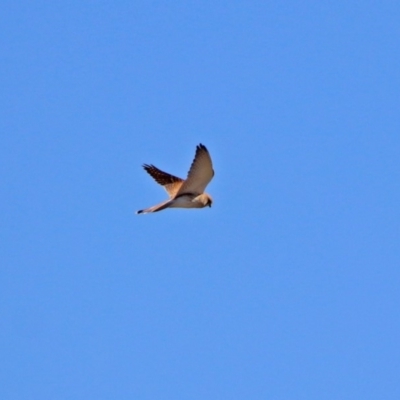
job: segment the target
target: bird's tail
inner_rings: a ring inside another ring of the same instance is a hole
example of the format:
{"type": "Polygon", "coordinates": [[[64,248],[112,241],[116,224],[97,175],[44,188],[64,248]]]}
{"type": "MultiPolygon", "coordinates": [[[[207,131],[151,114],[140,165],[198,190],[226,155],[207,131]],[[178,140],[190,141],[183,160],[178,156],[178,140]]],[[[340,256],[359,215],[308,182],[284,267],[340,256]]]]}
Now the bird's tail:
{"type": "Polygon", "coordinates": [[[171,200],[166,200],[166,201],[157,205],[141,210],[137,211],[136,214],[142,214],[157,212],[162,210],[168,208],[171,202],[171,200]]]}

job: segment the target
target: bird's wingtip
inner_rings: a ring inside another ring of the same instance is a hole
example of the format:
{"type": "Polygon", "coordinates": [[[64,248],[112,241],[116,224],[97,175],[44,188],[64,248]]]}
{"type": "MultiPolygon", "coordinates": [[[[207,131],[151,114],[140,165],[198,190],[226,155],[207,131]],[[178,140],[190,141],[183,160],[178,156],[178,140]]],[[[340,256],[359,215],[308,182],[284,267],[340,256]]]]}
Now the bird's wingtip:
{"type": "Polygon", "coordinates": [[[208,151],[207,150],[206,146],[201,143],[200,142],[197,146],[197,149],[200,150],[204,150],[208,151]]]}

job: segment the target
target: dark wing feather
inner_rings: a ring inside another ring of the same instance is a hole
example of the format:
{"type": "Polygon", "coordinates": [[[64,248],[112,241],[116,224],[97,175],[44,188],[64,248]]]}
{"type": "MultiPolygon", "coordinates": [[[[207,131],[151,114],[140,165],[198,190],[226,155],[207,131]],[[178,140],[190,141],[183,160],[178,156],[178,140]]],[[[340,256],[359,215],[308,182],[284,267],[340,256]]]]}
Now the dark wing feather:
{"type": "Polygon", "coordinates": [[[157,168],[153,165],[144,164],[143,167],[156,182],[163,186],[165,190],[166,190],[170,197],[174,197],[178,191],[184,181],[180,178],[167,173],[157,168]]]}

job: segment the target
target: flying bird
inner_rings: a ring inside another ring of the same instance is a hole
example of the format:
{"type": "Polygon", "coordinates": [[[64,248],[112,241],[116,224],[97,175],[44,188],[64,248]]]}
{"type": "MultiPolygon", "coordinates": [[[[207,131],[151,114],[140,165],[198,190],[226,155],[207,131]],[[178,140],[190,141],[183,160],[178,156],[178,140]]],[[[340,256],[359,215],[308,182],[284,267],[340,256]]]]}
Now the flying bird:
{"type": "Polygon", "coordinates": [[[158,183],[163,186],[169,195],[169,199],[157,205],[141,210],[137,211],[137,214],[157,212],[169,208],[202,208],[207,206],[211,207],[213,201],[210,195],[204,192],[205,188],[214,176],[214,172],[210,155],[205,145],[199,144],[196,148],[195,156],[188,173],[187,180],[182,179],[160,170],[153,165],[144,164],[143,167],[148,174],[158,183]]]}

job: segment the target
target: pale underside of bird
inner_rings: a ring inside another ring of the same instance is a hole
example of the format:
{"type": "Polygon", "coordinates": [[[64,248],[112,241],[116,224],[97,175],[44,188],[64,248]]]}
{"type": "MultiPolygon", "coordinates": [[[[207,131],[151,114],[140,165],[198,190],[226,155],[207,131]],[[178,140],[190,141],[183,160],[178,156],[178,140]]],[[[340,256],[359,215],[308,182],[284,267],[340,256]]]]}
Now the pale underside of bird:
{"type": "Polygon", "coordinates": [[[163,210],[167,208],[202,208],[207,206],[211,207],[213,201],[210,195],[204,192],[205,188],[214,176],[214,172],[210,155],[205,145],[199,144],[196,148],[195,156],[188,173],[187,180],[182,179],[160,170],[153,165],[144,164],[143,167],[156,182],[163,186],[169,195],[169,199],[157,205],[141,210],[137,211],[137,214],[151,213],[163,210]]]}

